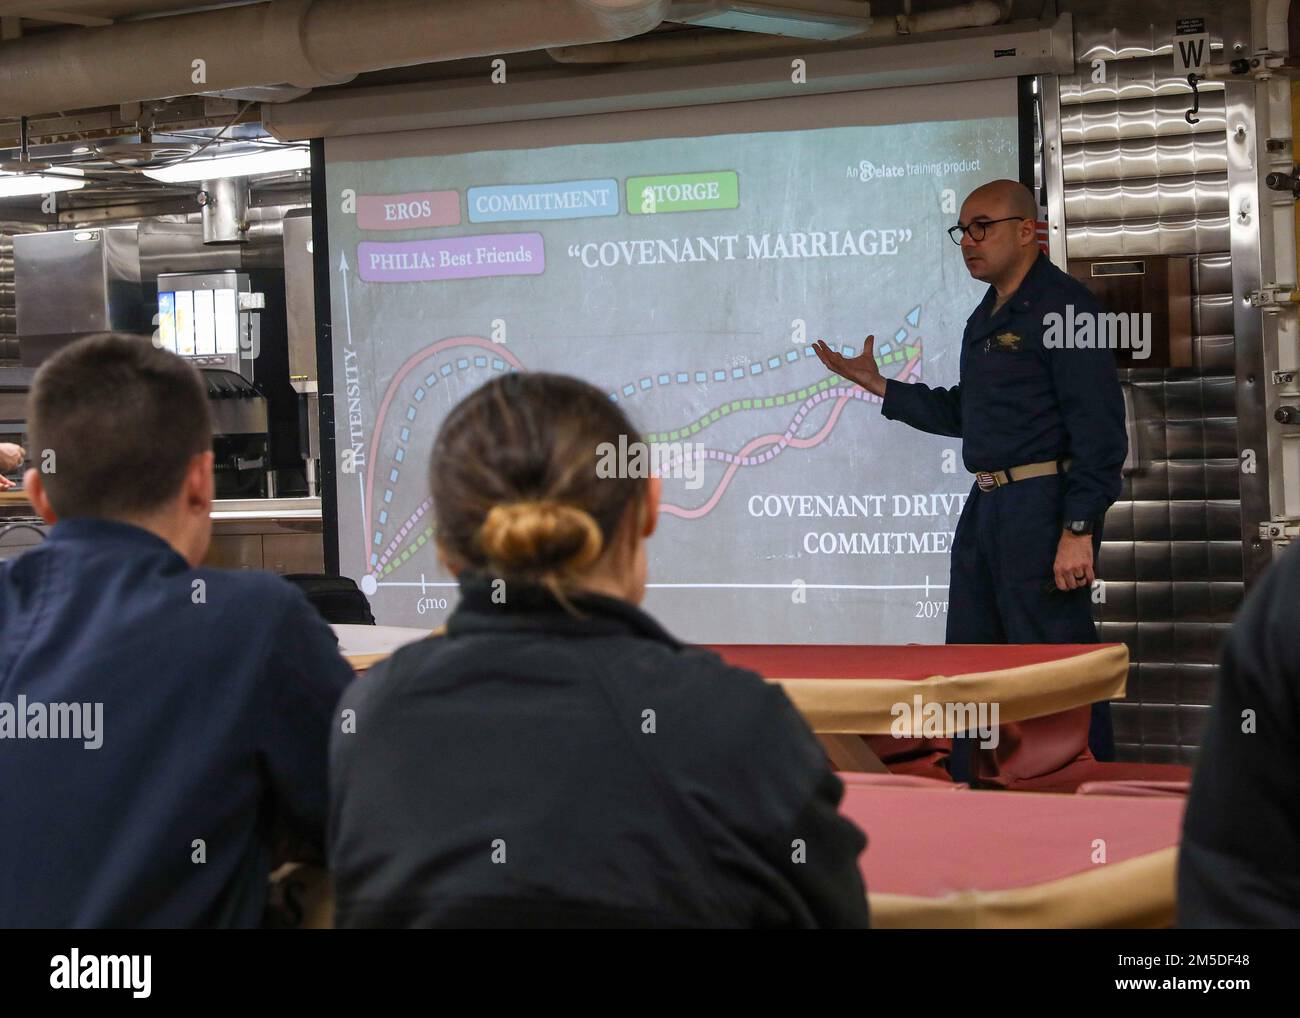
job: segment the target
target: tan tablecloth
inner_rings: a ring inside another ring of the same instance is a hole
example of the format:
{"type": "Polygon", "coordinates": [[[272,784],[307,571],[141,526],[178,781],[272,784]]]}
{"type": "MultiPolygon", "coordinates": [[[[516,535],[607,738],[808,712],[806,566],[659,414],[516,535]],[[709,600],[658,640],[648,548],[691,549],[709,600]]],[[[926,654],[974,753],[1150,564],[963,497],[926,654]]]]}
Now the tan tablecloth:
{"type": "MultiPolygon", "coordinates": [[[[780,683],[815,732],[831,734],[893,735],[898,704],[907,704],[912,721],[924,720],[927,705],[998,703],[1000,724],[1042,717],[1125,695],[1129,652],[1124,644],[1092,644],[1088,645],[934,645],[792,646],[730,645],[712,647],[727,660],[780,683]]],[[[912,731],[914,737],[949,737],[962,732],[949,723],[959,716],[944,709],[942,731],[912,731]]]]}
{"type": "Polygon", "coordinates": [[[873,925],[882,928],[1121,928],[1170,926],[1175,918],[1177,852],[1185,800],[1180,797],[1151,798],[983,792],[897,785],[898,779],[842,774],[847,786],[841,812],[867,831],[871,843],[859,862],[868,888],[873,925]]]}

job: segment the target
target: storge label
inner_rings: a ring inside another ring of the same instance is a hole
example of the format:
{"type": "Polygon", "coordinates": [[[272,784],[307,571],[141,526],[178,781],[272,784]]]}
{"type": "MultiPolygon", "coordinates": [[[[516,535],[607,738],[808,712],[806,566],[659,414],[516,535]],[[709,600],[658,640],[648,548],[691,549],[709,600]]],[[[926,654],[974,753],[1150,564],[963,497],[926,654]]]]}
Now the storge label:
{"type": "Polygon", "coordinates": [[[704,173],[690,173],[660,176],[644,176],[630,177],[626,183],[628,212],[634,215],[730,209],[738,208],[739,198],[738,174],[734,171],[717,171],[704,173]]]}

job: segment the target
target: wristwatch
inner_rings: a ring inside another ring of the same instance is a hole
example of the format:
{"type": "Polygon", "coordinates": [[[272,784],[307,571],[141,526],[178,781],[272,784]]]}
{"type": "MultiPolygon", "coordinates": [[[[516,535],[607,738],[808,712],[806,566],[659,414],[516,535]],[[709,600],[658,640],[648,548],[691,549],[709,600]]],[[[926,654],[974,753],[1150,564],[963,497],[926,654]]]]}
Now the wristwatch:
{"type": "Polygon", "coordinates": [[[1090,520],[1073,520],[1064,522],[1064,530],[1076,536],[1092,535],[1093,530],[1093,522],[1090,520]]]}

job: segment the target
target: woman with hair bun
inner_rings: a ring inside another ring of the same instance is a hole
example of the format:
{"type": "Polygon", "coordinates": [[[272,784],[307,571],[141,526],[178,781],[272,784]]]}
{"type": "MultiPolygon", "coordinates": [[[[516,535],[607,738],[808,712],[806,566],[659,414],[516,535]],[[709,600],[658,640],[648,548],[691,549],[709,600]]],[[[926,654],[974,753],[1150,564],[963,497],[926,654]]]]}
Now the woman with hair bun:
{"type": "Polygon", "coordinates": [[[638,607],[646,590],[646,539],[655,531],[660,484],[656,478],[611,477],[597,467],[601,450],[638,439],[622,409],[596,388],[565,375],[509,373],[482,386],[452,410],[437,438],[429,465],[439,559],[458,577],[461,597],[442,635],[410,644],[352,684],[339,708],[355,710],[355,732],[335,732],[331,749],[330,855],[338,926],[467,927],[865,927],[869,916],[857,862],[866,838],[836,811],[843,790],[810,730],[780,688],[703,650],[679,643],[638,607]]]}

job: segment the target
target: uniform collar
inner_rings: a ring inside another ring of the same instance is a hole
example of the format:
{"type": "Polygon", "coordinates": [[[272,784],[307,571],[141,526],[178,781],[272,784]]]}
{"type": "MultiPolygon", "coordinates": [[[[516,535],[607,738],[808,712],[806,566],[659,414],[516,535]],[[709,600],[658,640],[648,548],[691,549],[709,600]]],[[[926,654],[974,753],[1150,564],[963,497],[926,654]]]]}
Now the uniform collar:
{"type": "Polygon", "coordinates": [[[504,587],[494,586],[496,579],[478,571],[466,570],[459,577],[460,601],[447,622],[447,635],[451,637],[472,633],[502,633],[510,631],[544,631],[564,636],[583,637],[627,635],[651,639],[677,648],[683,645],[638,607],[624,600],[590,592],[568,595],[569,602],[583,617],[577,617],[566,610],[545,586],[517,580],[506,580],[504,587]]]}
{"type": "Polygon", "coordinates": [[[183,557],[165,540],[152,532],[133,524],[98,517],[76,517],[58,521],[49,532],[46,541],[55,543],[84,542],[102,545],[111,544],[126,546],[139,550],[165,551],[184,561],[183,557]]]}
{"type": "Polygon", "coordinates": [[[1015,313],[1023,313],[1034,305],[1049,282],[1053,266],[1049,258],[1041,250],[1018,288],[996,313],[990,316],[989,311],[997,300],[996,288],[990,284],[973,317],[977,332],[972,338],[980,338],[1002,325],[1015,313]]]}
{"type": "MultiPolygon", "coordinates": [[[[1049,280],[1053,266],[1048,256],[1040,250],[1036,258],[1017,289],[998,312],[1011,308],[1022,310],[1031,306],[1042,293],[1049,280]]],[[[979,307],[979,311],[989,308],[996,302],[996,289],[990,284],[979,307]]]]}

